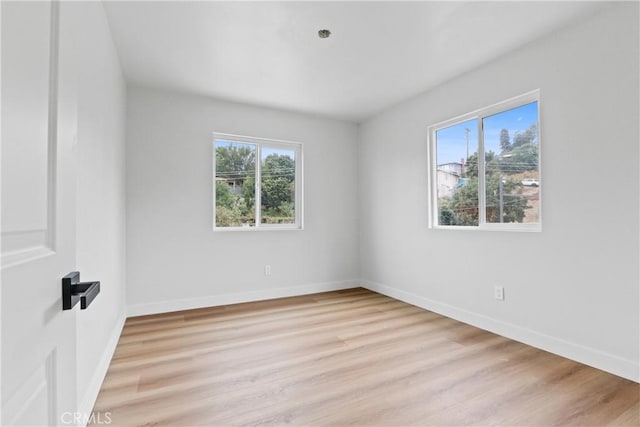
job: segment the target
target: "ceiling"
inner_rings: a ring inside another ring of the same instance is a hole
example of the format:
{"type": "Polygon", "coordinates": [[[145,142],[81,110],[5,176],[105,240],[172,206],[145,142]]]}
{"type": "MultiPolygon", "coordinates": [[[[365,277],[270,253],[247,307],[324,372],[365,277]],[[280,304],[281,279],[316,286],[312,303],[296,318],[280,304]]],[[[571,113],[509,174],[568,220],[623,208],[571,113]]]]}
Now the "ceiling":
{"type": "Polygon", "coordinates": [[[545,35],[607,7],[605,2],[324,2],[196,2],[174,1],[113,2],[105,1],[104,5],[126,78],[133,84],[184,91],[227,100],[297,111],[359,122],[393,105],[545,35]],[[333,33],[328,39],[318,38],[318,30],[327,28],[333,33]]]}

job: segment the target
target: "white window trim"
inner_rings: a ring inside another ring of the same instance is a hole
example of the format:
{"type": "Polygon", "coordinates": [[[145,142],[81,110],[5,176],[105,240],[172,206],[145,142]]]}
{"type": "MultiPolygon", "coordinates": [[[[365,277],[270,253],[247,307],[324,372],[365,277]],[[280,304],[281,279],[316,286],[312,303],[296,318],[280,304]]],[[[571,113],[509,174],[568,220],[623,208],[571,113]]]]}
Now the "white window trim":
{"type": "Polygon", "coordinates": [[[538,89],[506,100],[433,125],[428,127],[428,147],[427,154],[429,183],[428,188],[428,199],[429,203],[428,216],[429,228],[434,229],[454,230],[501,231],[542,232],[542,184],[539,188],[539,221],[535,224],[513,223],[486,223],[486,207],[485,178],[478,180],[478,193],[479,222],[478,226],[456,226],[439,224],[437,189],[437,150],[436,131],[472,119],[477,119],[478,125],[478,175],[484,177],[485,169],[484,161],[480,161],[484,156],[483,118],[537,101],[538,133],[538,170],[541,181],[543,180],[542,173],[542,151],[540,109],[540,90],[538,89]]]}
{"type": "Polygon", "coordinates": [[[213,171],[212,175],[213,179],[212,189],[213,199],[212,203],[213,209],[213,231],[217,232],[238,231],[248,232],[255,231],[294,230],[304,230],[303,217],[303,195],[304,191],[303,176],[303,144],[299,142],[244,136],[224,133],[214,132],[212,145],[213,151],[212,160],[213,166],[213,171]],[[255,198],[256,220],[255,226],[243,227],[220,227],[216,226],[216,196],[215,192],[216,164],[215,146],[217,140],[221,140],[240,143],[250,143],[256,145],[256,160],[255,171],[256,175],[255,184],[255,198]],[[261,224],[259,220],[261,214],[260,210],[261,204],[261,155],[263,147],[281,148],[295,151],[296,156],[295,171],[295,179],[296,187],[294,204],[295,220],[295,224],[261,224]]]}

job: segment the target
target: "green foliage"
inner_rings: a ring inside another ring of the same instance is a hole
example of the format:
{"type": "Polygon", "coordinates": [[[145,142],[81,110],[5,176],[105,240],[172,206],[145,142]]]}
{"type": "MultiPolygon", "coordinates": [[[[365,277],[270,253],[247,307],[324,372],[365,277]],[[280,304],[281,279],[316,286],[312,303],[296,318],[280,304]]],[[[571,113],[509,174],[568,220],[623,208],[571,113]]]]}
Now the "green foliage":
{"type": "Polygon", "coordinates": [[[444,198],[439,199],[439,225],[460,225],[456,223],[456,217],[454,212],[451,206],[450,199],[444,198]]]}
{"type": "Polygon", "coordinates": [[[283,202],[278,208],[278,209],[284,217],[288,217],[293,218],[294,216],[294,206],[293,202],[283,202]]]}
{"type": "MultiPolygon", "coordinates": [[[[502,193],[503,217],[501,221],[507,223],[512,222],[522,222],[524,218],[527,201],[521,194],[522,190],[517,181],[503,178],[502,193]]],[[[500,180],[501,174],[497,171],[493,171],[488,176],[486,180],[486,221],[489,223],[500,223],[500,180]]]]}
{"type": "Polygon", "coordinates": [[[234,144],[227,146],[216,146],[216,176],[228,179],[234,179],[235,183],[241,186],[245,178],[254,174],[255,168],[255,151],[253,147],[241,144],[234,144]]]}
{"type": "Polygon", "coordinates": [[[216,181],[216,189],[215,193],[216,197],[216,206],[220,206],[224,207],[228,209],[233,209],[235,206],[235,198],[231,190],[228,185],[226,181],[216,181]]]}
{"type": "Polygon", "coordinates": [[[515,135],[513,141],[512,148],[516,148],[516,147],[531,143],[537,143],[537,124],[532,124],[528,129],[523,132],[520,132],[515,135]]]}
{"type": "Polygon", "coordinates": [[[255,185],[255,150],[252,146],[244,144],[232,144],[216,146],[216,225],[221,227],[230,226],[240,226],[244,223],[250,223],[254,221],[255,185]],[[230,185],[236,188],[237,192],[231,189],[230,185]]]}
{"type": "MultiPolygon", "coordinates": [[[[503,135],[501,132],[501,145],[503,149],[500,161],[500,169],[507,174],[513,174],[531,170],[537,170],[538,164],[537,126],[533,124],[526,131],[516,134],[512,145],[505,147],[502,140],[503,135]]],[[[507,130],[503,129],[503,132],[507,130]]]]}
{"type": "Polygon", "coordinates": [[[291,193],[291,186],[287,179],[279,177],[275,178],[270,178],[264,177],[262,184],[262,205],[267,209],[276,209],[283,203],[289,202],[292,200],[291,193]]]}
{"type": "Polygon", "coordinates": [[[294,159],[288,156],[273,153],[265,158],[262,165],[262,181],[261,202],[263,209],[263,217],[278,217],[293,218],[293,203],[295,191],[295,163],[294,159]]]}
{"type": "MultiPolygon", "coordinates": [[[[456,191],[452,198],[440,198],[439,203],[439,223],[443,225],[460,225],[473,226],[478,225],[478,180],[476,176],[468,179],[467,184],[456,191]]],[[[521,195],[522,190],[517,181],[504,179],[502,191],[503,197],[503,222],[523,222],[528,200],[521,195]]],[[[486,183],[486,220],[490,223],[500,222],[499,214],[500,210],[499,200],[500,196],[499,180],[501,175],[496,167],[488,172],[486,183]]]]}
{"type": "MultiPolygon", "coordinates": [[[[478,155],[476,152],[469,156],[466,168],[466,177],[473,177],[477,178],[479,173],[478,164],[478,155]]],[[[496,156],[493,151],[485,152],[485,162],[489,162],[493,161],[496,156]]]]}
{"type": "Polygon", "coordinates": [[[254,214],[253,210],[255,205],[255,179],[252,175],[244,181],[242,188],[242,195],[244,203],[244,208],[243,215],[252,215],[254,214]]]}
{"type": "Polygon", "coordinates": [[[216,226],[221,227],[238,226],[242,225],[240,212],[236,209],[230,209],[224,206],[220,206],[216,205],[216,226]]]}
{"type": "Polygon", "coordinates": [[[274,153],[266,157],[263,162],[262,171],[263,181],[265,178],[278,177],[285,178],[288,182],[292,182],[295,177],[295,163],[294,159],[288,156],[274,153]]]}
{"type": "Polygon", "coordinates": [[[478,153],[474,153],[468,157],[465,168],[465,176],[468,177],[478,177],[479,172],[478,167],[478,153]]]}
{"type": "Polygon", "coordinates": [[[247,210],[243,200],[239,199],[231,190],[227,181],[216,181],[216,226],[240,226],[245,219],[246,221],[247,210]]]}
{"type": "MultiPolygon", "coordinates": [[[[526,170],[537,168],[537,147],[530,143],[513,148],[510,153],[510,157],[500,157],[491,151],[485,153],[486,218],[487,222],[492,223],[500,222],[500,179],[503,180],[502,190],[503,222],[522,222],[524,218],[528,200],[522,196],[522,190],[518,179],[509,179],[507,175],[511,172],[516,173],[526,170]]],[[[473,226],[478,225],[479,220],[478,203],[478,155],[475,153],[470,156],[466,169],[466,181],[464,185],[457,189],[451,198],[440,198],[439,203],[439,223],[443,225],[454,225],[473,226]]]]}
{"type": "MultiPolygon", "coordinates": [[[[537,125],[533,124],[527,130],[515,134],[512,142],[507,128],[500,131],[500,147],[502,152],[498,155],[491,151],[485,152],[485,181],[486,219],[487,223],[512,222],[523,222],[528,202],[524,195],[520,181],[523,172],[538,170],[538,154],[537,125]],[[500,208],[502,204],[502,218],[500,218],[500,208]]],[[[478,199],[478,179],[479,175],[478,154],[474,152],[467,160],[463,179],[459,181],[458,186],[451,197],[443,197],[438,200],[439,212],[439,225],[459,225],[474,226],[479,224],[478,199]]]]}
{"type": "MultiPolygon", "coordinates": [[[[250,146],[242,144],[234,144],[227,146],[216,146],[216,226],[239,226],[243,224],[255,222],[255,171],[256,151],[250,146]]],[[[261,167],[261,209],[263,222],[270,223],[291,223],[294,219],[295,169],[295,161],[291,157],[274,153],[267,156],[263,161],[261,167]]]]}
{"type": "Polygon", "coordinates": [[[452,224],[455,225],[478,225],[478,182],[477,171],[476,176],[470,177],[465,185],[457,190],[451,200],[450,210],[453,212],[454,216],[452,224]]]}
{"type": "Polygon", "coordinates": [[[510,152],[511,156],[504,159],[507,165],[513,166],[506,172],[514,172],[516,173],[529,170],[537,170],[538,166],[538,148],[536,143],[531,142],[516,147],[510,152]]]}

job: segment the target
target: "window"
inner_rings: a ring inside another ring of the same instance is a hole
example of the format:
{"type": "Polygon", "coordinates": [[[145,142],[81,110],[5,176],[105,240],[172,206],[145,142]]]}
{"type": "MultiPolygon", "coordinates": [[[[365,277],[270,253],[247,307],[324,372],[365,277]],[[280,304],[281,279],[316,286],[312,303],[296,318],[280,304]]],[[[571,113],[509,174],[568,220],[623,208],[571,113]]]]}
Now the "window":
{"type": "Polygon", "coordinates": [[[541,180],[540,176],[539,103],[539,92],[535,91],[430,127],[429,132],[430,198],[430,226],[437,228],[520,230],[525,231],[537,231],[541,229],[540,208],[541,180]]]}
{"type": "Polygon", "coordinates": [[[302,145],[297,143],[223,134],[214,134],[214,230],[291,229],[302,229],[302,145]]]}

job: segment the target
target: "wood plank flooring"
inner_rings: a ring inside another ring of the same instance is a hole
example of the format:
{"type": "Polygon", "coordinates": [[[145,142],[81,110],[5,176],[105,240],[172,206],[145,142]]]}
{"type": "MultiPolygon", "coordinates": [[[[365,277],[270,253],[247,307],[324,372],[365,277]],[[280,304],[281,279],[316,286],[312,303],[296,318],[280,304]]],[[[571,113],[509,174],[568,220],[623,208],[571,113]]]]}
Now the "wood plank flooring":
{"type": "Polygon", "coordinates": [[[94,409],[94,420],[109,418],[112,426],[221,426],[244,425],[342,426],[511,425],[640,426],[640,384],[586,366],[358,287],[357,289],[132,318],[128,319],[94,409]]]}

